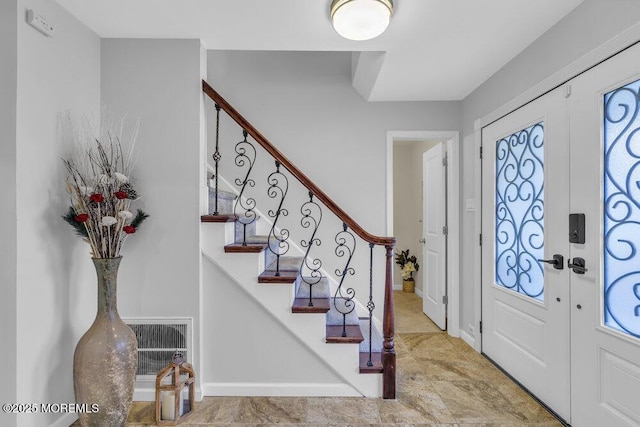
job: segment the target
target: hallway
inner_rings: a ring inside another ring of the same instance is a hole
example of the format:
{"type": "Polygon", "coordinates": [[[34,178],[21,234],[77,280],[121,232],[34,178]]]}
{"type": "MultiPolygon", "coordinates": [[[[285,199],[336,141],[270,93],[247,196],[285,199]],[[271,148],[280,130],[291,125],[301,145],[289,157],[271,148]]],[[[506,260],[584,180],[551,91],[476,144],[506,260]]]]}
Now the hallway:
{"type": "MultiPolygon", "coordinates": [[[[422,302],[418,296],[395,291],[397,336],[395,341],[398,354],[398,394],[396,402],[379,399],[347,398],[253,397],[208,397],[198,404],[196,411],[182,426],[228,425],[233,426],[299,425],[312,426],[324,426],[329,425],[358,427],[367,425],[489,427],[524,426],[549,427],[561,425],[557,420],[489,362],[460,339],[450,337],[435,326],[421,311],[422,302]]],[[[134,427],[154,425],[153,402],[134,402],[127,426],[134,427]]]]}

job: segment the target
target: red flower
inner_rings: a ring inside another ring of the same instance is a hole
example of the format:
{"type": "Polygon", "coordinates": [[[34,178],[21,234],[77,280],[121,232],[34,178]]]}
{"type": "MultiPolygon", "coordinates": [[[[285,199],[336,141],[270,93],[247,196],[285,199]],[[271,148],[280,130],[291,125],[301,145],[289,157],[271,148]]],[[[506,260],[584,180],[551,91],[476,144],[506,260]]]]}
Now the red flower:
{"type": "Polygon", "coordinates": [[[93,194],[88,198],[92,201],[96,203],[101,203],[104,199],[103,195],[99,193],[94,193],[96,194],[93,194]]]}
{"type": "Polygon", "coordinates": [[[87,221],[89,217],[89,215],[85,213],[83,213],[76,215],[74,218],[74,220],[78,222],[83,223],[87,221]]]}
{"type": "Polygon", "coordinates": [[[121,199],[125,199],[129,196],[128,195],[126,192],[122,191],[116,191],[115,193],[114,191],[114,196],[118,199],[123,200],[121,199]]]}
{"type": "Polygon", "coordinates": [[[123,227],[123,231],[127,234],[132,234],[136,232],[136,228],[134,226],[128,225],[123,227]]]}

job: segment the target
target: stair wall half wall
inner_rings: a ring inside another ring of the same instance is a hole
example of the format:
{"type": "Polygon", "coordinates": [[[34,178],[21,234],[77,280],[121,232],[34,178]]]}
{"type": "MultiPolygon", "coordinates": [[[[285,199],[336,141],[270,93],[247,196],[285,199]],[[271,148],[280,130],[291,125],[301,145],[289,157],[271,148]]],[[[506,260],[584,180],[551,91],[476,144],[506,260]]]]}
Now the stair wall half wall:
{"type": "Polygon", "coordinates": [[[234,242],[234,224],[203,223],[201,227],[201,240],[203,259],[203,330],[204,370],[203,395],[322,396],[356,396],[379,397],[382,393],[382,375],[361,375],[358,368],[359,350],[356,344],[326,344],[326,317],[324,313],[297,315],[291,309],[294,298],[294,284],[261,284],[256,280],[264,268],[264,253],[224,253],[224,245],[234,242]]]}

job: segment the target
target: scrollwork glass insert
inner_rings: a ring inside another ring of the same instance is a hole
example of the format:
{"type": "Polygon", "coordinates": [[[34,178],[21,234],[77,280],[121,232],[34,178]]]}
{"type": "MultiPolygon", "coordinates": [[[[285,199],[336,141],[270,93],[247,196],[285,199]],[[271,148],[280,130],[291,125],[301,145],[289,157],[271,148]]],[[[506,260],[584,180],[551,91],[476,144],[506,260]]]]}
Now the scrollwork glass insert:
{"type": "Polygon", "coordinates": [[[495,278],[496,284],[540,301],[544,301],[544,267],[536,260],[544,257],[544,124],[541,122],[501,139],[496,142],[496,156],[495,165],[496,169],[495,244],[495,278]]]}
{"type": "Polygon", "coordinates": [[[603,276],[604,282],[604,325],[640,339],[640,255],[638,251],[640,241],[640,80],[607,93],[604,97],[604,202],[603,206],[604,214],[603,276]]]}

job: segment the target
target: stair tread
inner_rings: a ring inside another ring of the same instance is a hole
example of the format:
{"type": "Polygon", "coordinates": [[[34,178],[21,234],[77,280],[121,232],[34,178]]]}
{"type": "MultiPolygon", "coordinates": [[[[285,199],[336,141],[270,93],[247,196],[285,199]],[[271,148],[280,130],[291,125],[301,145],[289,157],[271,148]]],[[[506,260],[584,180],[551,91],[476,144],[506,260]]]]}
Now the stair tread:
{"type": "Polygon", "coordinates": [[[247,236],[246,240],[247,240],[248,243],[259,243],[267,245],[268,241],[268,236],[258,235],[255,235],[251,236],[247,236]]]}
{"type": "MultiPolygon", "coordinates": [[[[280,270],[299,270],[301,264],[303,260],[303,257],[289,256],[281,256],[279,259],[280,270]]],[[[267,269],[276,270],[276,260],[274,255],[269,251],[267,253],[270,258],[274,258],[273,260],[269,260],[269,265],[268,263],[267,269]]]]}
{"type": "Polygon", "coordinates": [[[330,307],[330,302],[329,298],[312,298],[312,302],[313,306],[309,306],[309,297],[305,298],[295,298],[292,307],[292,313],[325,313],[329,311],[330,307]]]}
{"type": "Polygon", "coordinates": [[[258,283],[295,283],[299,273],[296,269],[295,271],[289,270],[279,270],[279,276],[276,276],[276,270],[266,270],[258,276],[258,283]]]}
{"type": "Polygon", "coordinates": [[[360,329],[359,325],[346,325],[346,337],[342,337],[343,325],[326,325],[326,343],[361,343],[364,339],[360,329]]]}
{"type": "Polygon", "coordinates": [[[263,244],[251,244],[243,245],[240,243],[235,243],[231,244],[225,246],[224,248],[226,253],[258,253],[263,251],[267,246],[263,244]]]}
{"type": "Polygon", "coordinates": [[[237,218],[234,214],[219,214],[217,215],[202,215],[201,218],[201,222],[226,223],[224,222],[235,222],[237,218]]]}
{"type": "MultiPolygon", "coordinates": [[[[337,299],[332,297],[330,301],[330,309],[327,313],[326,324],[329,325],[337,325],[341,326],[343,323],[343,314],[337,310],[334,303],[337,299]]],[[[360,323],[356,313],[355,309],[346,315],[346,325],[354,325],[359,327],[360,323]]],[[[344,307],[345,302],[342,298],[338,298],[337,303],[339,307],[344,307]]],[[[355,301],[351,301],[350,304],[355,304],[355,301]]],[[[346,311],[347,309],[342,310],[346,311]]]]}
{"type": "Polygon", "coordinates": [[[235,193],[219,189],[218,189],[217,194],[215,188],[210,186],[209,188],[209,192],[210,196],[214,196],[215,198],[216,193],[219,199],[229,200],[233,200],[237,199],[237,195],[235,193]]]}
{"type": "Polygon", "coordinates": [[[382,352],[372,352],[371,357],[372,366],[367,366],[369,358],[369,354],[367,353],[360,352],[359,361],[359,371],[361,374],[376,373],[383,373],[382,356],[382,352]]]}

